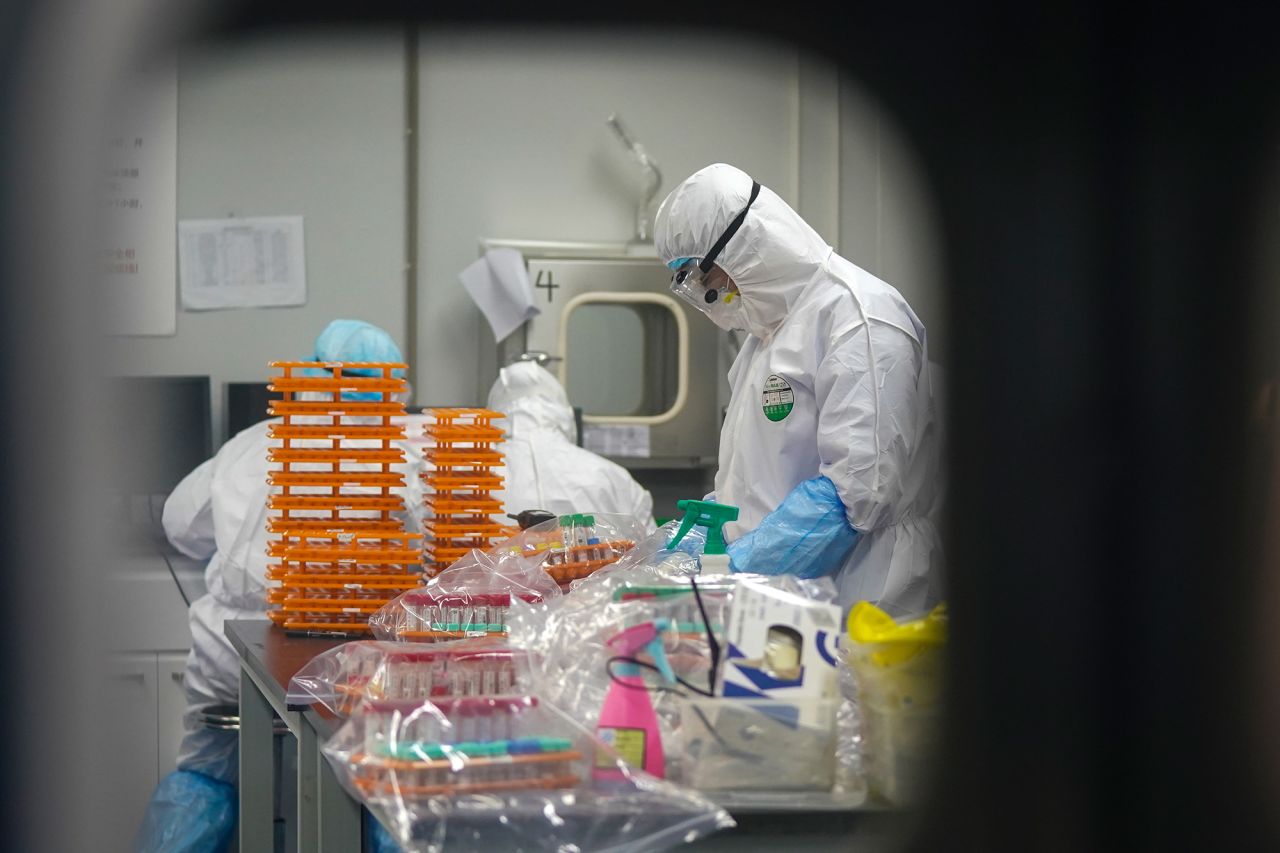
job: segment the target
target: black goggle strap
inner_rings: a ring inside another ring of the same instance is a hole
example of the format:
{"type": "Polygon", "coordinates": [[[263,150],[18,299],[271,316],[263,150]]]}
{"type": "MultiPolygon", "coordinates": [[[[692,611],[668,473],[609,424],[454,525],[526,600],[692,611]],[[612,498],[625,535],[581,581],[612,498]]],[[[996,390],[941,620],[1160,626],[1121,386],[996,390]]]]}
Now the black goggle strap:
{"type": "Polygon", "coordinates": [[[729,225],[716,242],[711,249],[699,264],[699,268],[704,275],[709,272],[712,265],[724,247],[742,225],[751,206],[758,196],[761,186],[758,182],[753,180],[753,186],[747,204],[729,225]]]}

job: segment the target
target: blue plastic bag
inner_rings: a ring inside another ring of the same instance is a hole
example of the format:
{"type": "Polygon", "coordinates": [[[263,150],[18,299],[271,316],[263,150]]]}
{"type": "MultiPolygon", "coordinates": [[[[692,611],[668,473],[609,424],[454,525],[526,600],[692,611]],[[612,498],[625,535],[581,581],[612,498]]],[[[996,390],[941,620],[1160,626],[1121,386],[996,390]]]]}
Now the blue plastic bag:
{"type": "Polygon", "coordinates": [[[732,571],[771,575],[789,574],[808,579],[827,575],[839,569],[856,543],[860,533],[848,524],[845,508],[831,480],[820,476],[802,482],[790,492],[779,507],[767,516],[755,529],[727,545],[732,571]]]}
{"type": "Polygon", "coordinates": [[[365,816],[365,847],[372,853],[401,853],[401,849],[388,830],[370,813],[366,809],[365,816]]]}
{"type": "Polygon", "coordinates": [[[237,792],[234,786],[190,770],[175,770],[160,781],[149,803],[135,841],[136,853],[225,853],[235,832],[237,812],[237,792]]]}

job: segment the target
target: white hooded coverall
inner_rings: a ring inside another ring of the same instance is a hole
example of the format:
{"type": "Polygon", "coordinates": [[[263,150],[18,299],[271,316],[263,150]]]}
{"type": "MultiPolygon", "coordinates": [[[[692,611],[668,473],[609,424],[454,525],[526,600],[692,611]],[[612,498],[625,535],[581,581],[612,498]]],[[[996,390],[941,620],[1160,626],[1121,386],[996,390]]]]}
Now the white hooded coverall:
{"type": "MultiPolygon", "coordinates": [[[[183,681],[188,695],[187,728],[178,761],[179,769],[199,771],[225,782],[236,784],[236,738],[223,732],[200,730],[193,725],[196,708],[207,703],[236,704],[239,696],[239,658],[222,630],[225,620],[265,619],[268,557],[267,548],[268,449],[274,444],[267,431],[279,418],[254,424],[227,441],[216,454],[185,477],[166,500],[163,512],[163,528],[174,547],[194,559],[210,559],[205,574],[208,593],[191,604],[188,617],[192,640],[183,681]]],[[[407,530],[421,530],[422,494],[420,479],[424,416],[393,417],[392,423],[405,425],[408,440],[396,443],[406,452],[406,462],[391,467],[405,476],[406,486],[392,490],[406,502],[404,517],[407,530]]]]}
{"type": "MultiPolygon", "coordinates": [[[[721,434],[715,498],[740,508],[739,520],[724,529],[730,542],[755,528],[803,481],[821,475],[833,481],[850,525],[860,534],[855,547],[834,576],[844,607],[862,599],[877,602],[898,614],[924,612],[940,599],[940,543],[934,515],[938,498],[938,437],[924,326],[896,289],[841,257],[777,195],[763,186],[741,226],[714,261],[739,287],[743,323],[750,334],[729,372],[732,395],[721,434]]],[[[656,215],[656,249],[664,264],[679,258],[702,258],[747,203],[754,180],[730,165],[714,164],[695,173],[669,194],[656,215]]]]}
{"type": "Polygon", "coordinates": [[[632,516],[653,531],[652,496],[622,466],[574,444],[575,426],[573,413],[562,385],[550,372],[533,362],[517,362],[502,369],[487,398],[489,408],[505,413],[507,438],[499,448],[506,456],[504,502],[507,512],[513,514],[532,509],[542,509],[558,515],[587,512],[632,516]]]}

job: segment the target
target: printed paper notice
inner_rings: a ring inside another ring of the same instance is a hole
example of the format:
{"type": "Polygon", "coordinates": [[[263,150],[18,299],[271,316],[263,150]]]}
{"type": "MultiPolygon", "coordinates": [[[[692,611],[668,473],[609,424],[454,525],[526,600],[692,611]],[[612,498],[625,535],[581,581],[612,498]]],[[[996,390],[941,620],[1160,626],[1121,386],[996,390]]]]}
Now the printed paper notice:
{"type": "Polygon", "coordinates": [[[646,458],[650,456],[650,427],[646,425],[619,425],[583,424],[583,446],[587,449],[601,455],[617,457],[641,457],[646,458]]]}
{"type": "Polygon", "coordinates": [[[459,279],[490,325],[496,341],[501,342],[526,321],[541,312],[536,308],[523,256],[516,250],[508,248],[496,248],[486,251],[485,255],[459,272],[459,279]]]}
{"type": "Polygon", "coordinates": [[[177,76],[173,63],[163,63],[127,74],[108,122],[100,200],[104,216],[104,244],[101,251],[102,294],[104,298],[104,326],[110,335],[172,335],[176,333],[175,282],[175,254],[177,131],[177,76]]]}
{"type": "Polygon", "coordinates": [[[306,301],[305,249],[302,216],[221,219],[217,220],[185,220],[179,223],[179,270],[182,304],[185,310],[207,310],[304,305],[306,301]]]}

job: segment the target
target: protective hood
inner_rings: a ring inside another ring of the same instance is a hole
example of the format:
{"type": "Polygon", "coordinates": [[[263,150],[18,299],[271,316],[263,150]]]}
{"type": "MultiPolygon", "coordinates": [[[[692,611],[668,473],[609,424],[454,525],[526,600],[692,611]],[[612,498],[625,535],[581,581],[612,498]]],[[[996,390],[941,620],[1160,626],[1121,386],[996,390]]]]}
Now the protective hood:
{"type": "Polygon", "coordinates": [[[575,421],[566,393],[558,381],[549,371],[530,361],[515,363],[501,369],[499,377],[491,388],[488,399],[488,407],[506,414],[508,418],[506,429],[513,436],[523,436],[539,430],[555,431],[572,443],[575,437],[575,421]]]}
{"type": "MultiPolygon", "coordinates": [[[[737,233],[730,239],[715,261],[737,284],[749,332],[766,339],[773,334],[815,275],[822,269],[833,250],[785,201],[763,185],[737,233]]],[[[713,164],[694,173],[669,194],[657,212],[655,227],[655,248],[664,265],[678,258],[702,258],[748,202],[753,184],[752,176],[728,164],[713,164]]]]}
{"type": "MultiPolygon", "coordinates": [[[[351,319],[337,319],[329,323],[317,337],[313,358],[317,361],[371,362],[396,363],[404,362],[401,350],[390,335],[384,330],[367,322],[351,319]]],[[[403,370],[397,370],[392,375],[403,376],[403,370]]],[[[357,370],[357,374],[367,373],[357,370]]]]}

